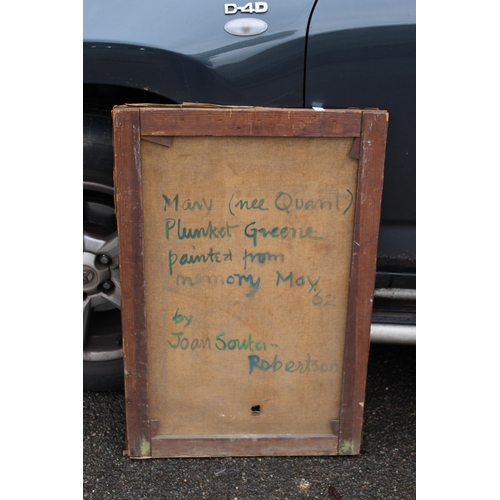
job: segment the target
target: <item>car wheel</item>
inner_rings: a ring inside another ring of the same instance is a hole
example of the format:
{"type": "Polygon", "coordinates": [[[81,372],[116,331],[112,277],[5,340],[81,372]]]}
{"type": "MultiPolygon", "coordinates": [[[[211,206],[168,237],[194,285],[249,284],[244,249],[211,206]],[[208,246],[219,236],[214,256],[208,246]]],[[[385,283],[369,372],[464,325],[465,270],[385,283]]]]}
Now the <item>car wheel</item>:
{"type": "Polygon", "coordinates": [[[117,229],[114,206],[113,185],[113,156],[110,112],[88,106],[84,108],[83,147],[84,170],[83,181],[83,315],[83,389],[89,391],[99,391],[123,389],[123,359],[120,310],[121,302],[117,229]]]}

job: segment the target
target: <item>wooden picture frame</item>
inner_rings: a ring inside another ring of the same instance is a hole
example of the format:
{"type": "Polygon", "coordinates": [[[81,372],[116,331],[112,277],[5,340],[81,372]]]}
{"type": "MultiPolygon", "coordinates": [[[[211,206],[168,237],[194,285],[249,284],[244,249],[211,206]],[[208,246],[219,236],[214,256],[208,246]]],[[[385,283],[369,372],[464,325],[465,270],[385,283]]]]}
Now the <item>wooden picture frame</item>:
{"type": "Polygon", "coordinates": [[[388,113],[376,109],[323,110],[190,106],[126,105],[113,109],[115,165],[115,196],[119,238],[127,439],[127,453],[132,458],[284,455],[352,455],[360,452],[377,250],[388,113]],[[196,287],[203,279],[202,273],[216,267],[220,277],[196,287]],[[195,341],[185,333],[195,331],[210,331],[195,341]]]}

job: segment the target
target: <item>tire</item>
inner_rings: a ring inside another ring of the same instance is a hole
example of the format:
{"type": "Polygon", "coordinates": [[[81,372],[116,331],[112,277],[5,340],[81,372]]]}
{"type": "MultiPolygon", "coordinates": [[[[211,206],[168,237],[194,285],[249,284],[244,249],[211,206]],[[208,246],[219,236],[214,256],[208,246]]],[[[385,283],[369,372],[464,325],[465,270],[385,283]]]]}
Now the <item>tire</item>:
{"type": "Polygon", "coordinates": [[[121,345],[121,326],[120,307],[121,303],[117,238],[113,191],[113,161],[112,132],[110,107],[97,107],[87,103],[84,107],[83,128],[83,181],[84,279],[83,376],[83,390],[88,391],[106,391],[123,389],[123,355],[121,345]]]}

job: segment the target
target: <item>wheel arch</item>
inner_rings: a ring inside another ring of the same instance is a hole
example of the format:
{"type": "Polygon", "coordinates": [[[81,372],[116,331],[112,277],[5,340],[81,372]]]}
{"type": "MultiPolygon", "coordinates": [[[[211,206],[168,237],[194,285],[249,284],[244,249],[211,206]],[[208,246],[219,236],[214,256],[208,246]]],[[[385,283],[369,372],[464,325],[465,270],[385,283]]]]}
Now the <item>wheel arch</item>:
{"type": "Polygon", "coordinates": [[[131,97],[133,102],[143,102],[144,97],[152,97],[147,102],[159,102],[180,103],[184,102],[237,103],[243,102],[245,98],[240,89],[228,82],[215,71],[197,60],[184,55],[160,49],[143,47],[125,44],[113,44],[85,42],[83,50],[83,77],[84,89],[111,88],[121,97],[131,97]]]}
{"type": "Polygon", "coordinates": [[[113,106],[128,103],[162,103],[166,104],[175,103],[172,99],[155,93],[150,91],[111,83],[84,83],[83,88],[83,99],[84,109],[99,111],[99,108],[104,114],[110,112],[113,106]]]}

